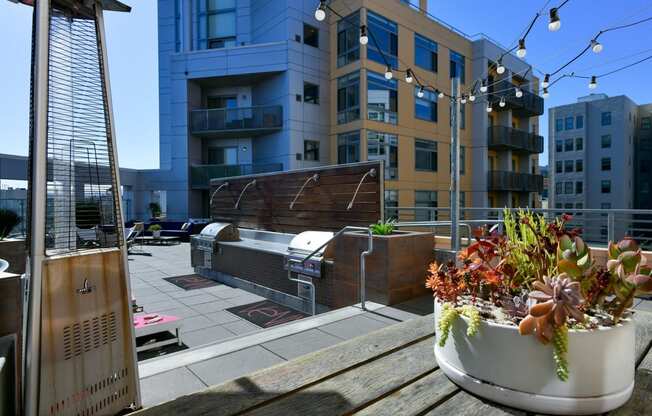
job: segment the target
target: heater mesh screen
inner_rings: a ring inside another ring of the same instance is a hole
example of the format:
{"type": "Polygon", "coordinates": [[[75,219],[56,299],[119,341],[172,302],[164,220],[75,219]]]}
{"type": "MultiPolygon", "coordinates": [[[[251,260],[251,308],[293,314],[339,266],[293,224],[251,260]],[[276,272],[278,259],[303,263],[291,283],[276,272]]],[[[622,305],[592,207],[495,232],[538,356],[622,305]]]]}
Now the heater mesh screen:
{"type": "Polygon", "coordinates": [[[102,57],[99,46],[95,20],[70,16],[53,8],[50,20],[49,66],[48,71],[47,184],[46,247],[49,253],[59,253],[91,248],[118,246],[121,233],[118,209],[114,165],[105,90],[102,57]]]}

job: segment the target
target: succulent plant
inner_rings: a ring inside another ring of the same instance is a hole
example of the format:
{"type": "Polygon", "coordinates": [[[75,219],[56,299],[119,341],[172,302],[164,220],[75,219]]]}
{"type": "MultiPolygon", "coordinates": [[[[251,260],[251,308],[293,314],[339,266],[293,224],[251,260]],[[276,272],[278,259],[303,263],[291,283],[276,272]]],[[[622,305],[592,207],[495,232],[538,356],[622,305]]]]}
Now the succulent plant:
{"type": "Polygon", "coordinates": [[[439,346],[442,347],[445,345],[453,323],[458,316],[459,316],[459,312],[450,303],[445,303],[442,308],[440,319],[438,323],[439,337],[439,346]]]}
{"type": "Polygon", "coordinates": [[[614,320],[618,321],[626,309],[632,306],[635,294],[644,294],[652,292],[652,269],[646,265],[646,259],[637,243],[632,238],[626,238],[616,244],[610,242],[608,248],[609,259],[607,262],[607,268],[617,279],[615,291],[617,306],[613,312],[614,320]]]}
{"type": "Polygon", "coordinates": [[[575,279],[579,279],[592,265],[591,253],[589,248],[579,236],[572,237],[568,234],[564,234],[559,239],[557,253],[558,251],[558,266],[559,272],[566,273],[575,279]]]}

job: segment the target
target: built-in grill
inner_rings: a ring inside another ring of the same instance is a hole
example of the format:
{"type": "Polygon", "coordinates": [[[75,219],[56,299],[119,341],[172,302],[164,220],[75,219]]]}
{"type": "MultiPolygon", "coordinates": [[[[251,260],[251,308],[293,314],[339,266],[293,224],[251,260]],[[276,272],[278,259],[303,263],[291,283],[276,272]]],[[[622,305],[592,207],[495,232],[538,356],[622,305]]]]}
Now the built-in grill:
{"type": "Polygon", "coordinates": [[[200,234],[191,238],[191,259],[192,267],[201,267],[209,269],[212,267],[212,255],[216,252],[217,248],[218,242],[223,241],[239,241],[239,229],[232,224],[216,222],[211,223],[204,227],[200,234]]]}
{"type": "Polygon", "coordinates": [[[286,259],[287,268],[292,272],[312,277],[321,277],[323,272],[323,265],[324,255],[328,247],[326,243],[335,235],[331,232],[317,231],[306,231],[296,235],[289,243],[286,259]],[[319,249],[316,253],[307,260],[303,260],[317,249],[319,249]]]}

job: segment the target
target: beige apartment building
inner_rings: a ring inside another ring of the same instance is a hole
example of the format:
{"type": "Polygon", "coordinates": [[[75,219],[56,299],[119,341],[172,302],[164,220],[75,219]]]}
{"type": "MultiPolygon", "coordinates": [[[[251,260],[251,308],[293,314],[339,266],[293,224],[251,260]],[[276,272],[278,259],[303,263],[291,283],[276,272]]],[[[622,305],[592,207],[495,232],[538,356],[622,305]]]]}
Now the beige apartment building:
{"type": "MultiPolygon", "coordinates": [[[[330,29],[330,159],[334,164],[380,159],[385,161],[385,211],[390,216],[393,207],[450,207],[451,106],[449,98],[438,96],[437,90],[451,94],[452,77],[459,74],[462,93],[468,93],[475,84],[477,99],[461,104],[460,135],[460,203],[462,207],[539,207],[543,181],[538,169],[538,154],[543,151],[543,139],[539,134],[539,117],[543,112],[543,101],[537,94],[538,82],[529,65],[484,36],[471,38],[402,0],[334,0],[328,5],[338,13],[327,12],[330,29]],[[406,83],[406,67],[410,69],[422,84],[432,86],[420,93],[416,81],[406,83]],[[360,25],[366,26],[369,40],[366,46],[360,44],[360,25]],[[496,63],[503,53],[502,63],[506,70],[501,74],[496,73],[496,63]],[[488,94],[480,93],[480,81],[488,78],[488,94]],[[385,78],[386,60],[393,69],[393,79],[385,78]],[[522,91],[522,96],[516,97],[516,86],[522,91]],[[491,102],[492,112],[486,111],[491,102]]],[[[425,210],[416,216],[423,220],[433,218],[425,210]]],[[[420,9],[425,9],[427,1],[421,0],[420,9]]]]}

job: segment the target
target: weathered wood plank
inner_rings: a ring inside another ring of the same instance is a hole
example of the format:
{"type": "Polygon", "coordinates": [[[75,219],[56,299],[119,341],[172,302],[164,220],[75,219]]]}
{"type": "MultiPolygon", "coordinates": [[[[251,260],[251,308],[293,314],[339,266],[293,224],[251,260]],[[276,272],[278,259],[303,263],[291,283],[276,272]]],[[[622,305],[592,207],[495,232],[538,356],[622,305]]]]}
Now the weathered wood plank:
{"type": "Polygon", "coordinates": [[[274,399],[284,394],[315,383],[327,377],[363,363],[376,357],[399,349],[403,346],[426,338],[432,347],[433,339],[433,316],[429,315],[384,328],[314,353],[299,357],[289,362],[253,373],[247,376],[220,384],[201,392],[179,398],[138,412],[140,416],[157,415],[231,415],[274,399]]]}
{"type": "Polygon", "coordinates": [[[652,342],[652,313],[643,311],[636,311],[633,318],[636,325],[636,340],[635,342],[636,360],[637,365],[643,360],[644,356],[652,342]]]}
{"type": "Polygon", "coordinates": [[[328,416],[348,414],[366,406],[377,398],[391,393],[418,378],[433,371],[436,367],[433,351],[433,338],[428,338],[388,355],[382,356],[359,367],[352,368],[314,385],[269,403],[246,414],[253,416],[298,414],[296,415],[328,416]]]}
{"type": "Polygon", "coordinates": [[[527,413],[522,411],[497,405],[489,402],[486,402],[464,391],[460,390],[457,394],[432,410],[424,414],[424,416],[457,416],[461,415],[468,416],[505,416],[509,415],[518,416],[526,416],[527,413]]]}
{"type": "Polygon", "coordinates": [[[422,378],[378,401],[356,413],[356,415],[380,416],[411,415],[419,414],[426,411],[444,401],[457,392],[459,388],[449,380],[443,372],[439,369],[422,378]]]}

